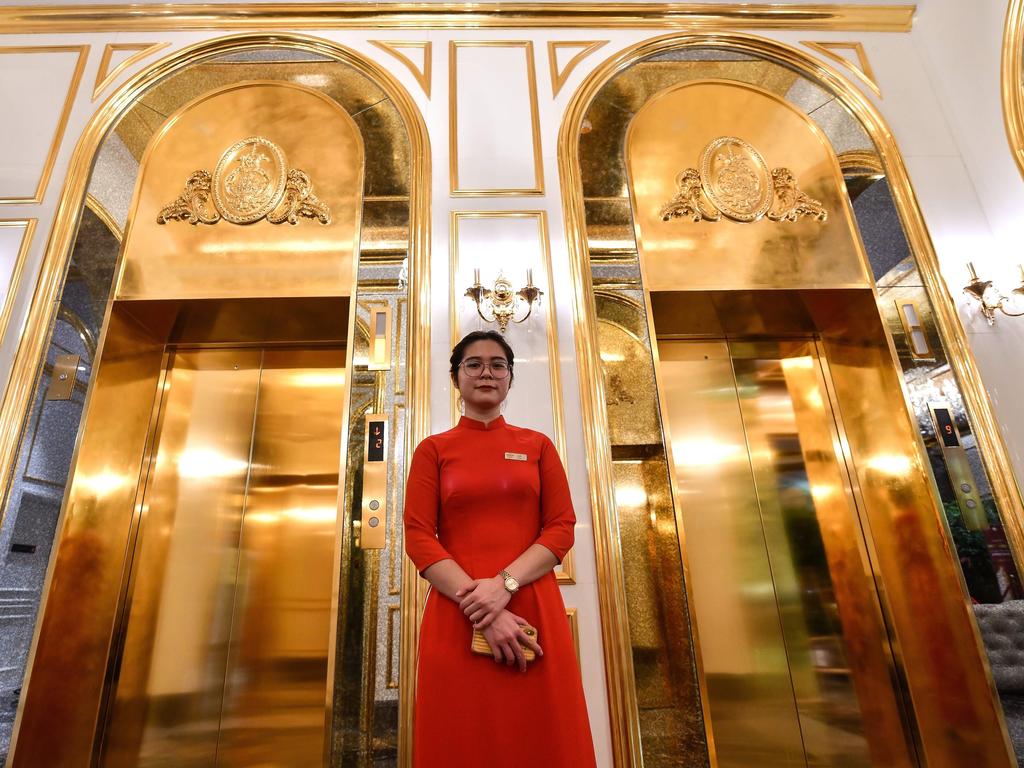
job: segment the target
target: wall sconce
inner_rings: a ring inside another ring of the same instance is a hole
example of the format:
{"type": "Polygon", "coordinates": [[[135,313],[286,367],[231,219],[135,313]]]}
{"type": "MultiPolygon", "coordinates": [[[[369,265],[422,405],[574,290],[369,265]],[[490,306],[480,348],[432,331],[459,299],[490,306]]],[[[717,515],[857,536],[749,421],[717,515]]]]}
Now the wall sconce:
{"type": "Polygon", "coordinates": [[[964,293],[976,300],[979,304],[982,313],[987,320],[989,325],[994,325],[997,310],[1010,317],[1024,316],[1024,311],[1014,312],[1007,310],[1006,304],[1012,300],[1017,300],[1018,306],[1024,306],[1024,266],[1018,265],[1022,276],[1022,283],[1012,291],[1010,297],[1005,296],[993,285],[992,281],[981,280],[976,273],[973,263],[967,264],[972,279],[964,288],[964,293]]]}
{"type": "Polygon", "coordinates": [[[539,299],[544,293],[532,284],[532,269],[527,269],[527,285],[514,294],[511,282],[500,273],[492,288],[485,288],[480,282],[480,269],[474,269],[474,284],[466,291],[465,296],[473,299],[480,317],[487,323],[497,322],[501,333],[504,334],[510,322],[521,323],[530,317],[535,302],[539,303],[539,299]],[[521,302],[526,302],[526,313],[520,318],[515,318],[516,311],[521,306],[521,302]],[[485,311],[490,313],[490,317],[486,316],[485,311]]]}

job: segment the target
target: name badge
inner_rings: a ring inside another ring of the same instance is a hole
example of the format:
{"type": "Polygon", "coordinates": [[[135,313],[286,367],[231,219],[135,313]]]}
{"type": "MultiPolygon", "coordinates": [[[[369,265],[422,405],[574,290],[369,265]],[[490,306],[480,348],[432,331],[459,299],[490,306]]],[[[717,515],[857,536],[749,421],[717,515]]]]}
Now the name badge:
{"type": "Polygon", "coordinates": [[[525,454],[509,452],[505,452],[504,457],[508,460],[523,461],[527,461],[527,455],[525,454]]]}

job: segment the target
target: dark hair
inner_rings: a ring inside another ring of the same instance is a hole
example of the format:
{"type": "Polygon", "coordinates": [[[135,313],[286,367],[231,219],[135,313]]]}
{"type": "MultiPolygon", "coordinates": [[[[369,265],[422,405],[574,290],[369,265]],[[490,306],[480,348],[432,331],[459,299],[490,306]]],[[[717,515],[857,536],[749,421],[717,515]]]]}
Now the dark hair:
{"type": "Polygon", "coordinates": [[[472,344],[479,341],[489,340],[501,345],[507,359],[509,367],[509,384],[511,385],[514,375],[513,371],[514,355],[512,348],[502,334],[493,330],[486,331],[473,331],[464,336],[454,347],[450,359],[450,375],[457,384],[458,369],[464,358],[466,349],[472,344]]]}

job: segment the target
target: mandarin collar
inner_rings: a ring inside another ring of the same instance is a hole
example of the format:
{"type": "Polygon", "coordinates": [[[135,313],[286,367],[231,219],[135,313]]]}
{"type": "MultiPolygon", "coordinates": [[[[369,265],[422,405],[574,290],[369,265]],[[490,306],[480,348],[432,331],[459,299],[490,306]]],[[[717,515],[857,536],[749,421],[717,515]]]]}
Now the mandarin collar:
{"type": "Polygon", "coordinates": [[[491,431],[503,427],[506,423],[502,415],[500,415],[488,423],[462,415],[458,423],[458,426],[481,431],[491,431]]]}

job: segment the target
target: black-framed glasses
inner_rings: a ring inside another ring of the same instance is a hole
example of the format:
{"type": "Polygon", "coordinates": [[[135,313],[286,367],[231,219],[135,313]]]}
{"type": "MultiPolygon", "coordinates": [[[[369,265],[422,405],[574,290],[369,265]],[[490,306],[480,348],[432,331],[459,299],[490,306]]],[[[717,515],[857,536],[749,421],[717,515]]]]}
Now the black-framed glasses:
{"type": "Polygon", "coordinates": [[[473,378],[477,378],[482,375],[485,367],[489,369],[492,376],[496,379],[503,379],[508,377],[511,367],[507,361],[499,358],[493,360],[489,363],[485,363],[481,360],[475,358],[463,361],[460,365],[468,377],[473,378]]]}

